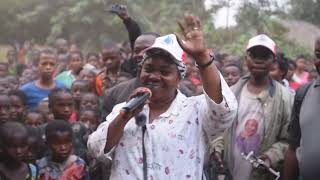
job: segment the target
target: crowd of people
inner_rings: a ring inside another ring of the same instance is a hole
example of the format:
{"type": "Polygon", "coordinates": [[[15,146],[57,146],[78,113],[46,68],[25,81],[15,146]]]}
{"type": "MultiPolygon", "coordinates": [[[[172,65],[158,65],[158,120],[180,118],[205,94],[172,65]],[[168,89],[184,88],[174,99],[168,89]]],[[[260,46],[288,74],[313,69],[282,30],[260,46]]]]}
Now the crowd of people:
{"type": "Polygon", "coordinates": [[[243,180],[260,179],[276,179],[267,169],[254,168],[243,156],[251,153],[264,162],[266,166],[281,172],[282,179],[295,180],[300,176],[303,180],[318,179],[317,162],[319,146],[315,144],[318,124],[316,110],[320,102],[319,93],[320,39],[315,40],[315,67],[312,60],[301,54],[292,59],[277,50],[276,44],[268,35],[260,34],[250,39],[242,57],[220,52],[210,48],[205,44],[198,17],[188,16],[178,21],[183,35],[166,35],[162,36],[155,32],[142,33],[138,24],[128,14],[126,10],[118,14],[128,31],[129,43],[105,42],[99,52],[88,52],[85,56],[80,48],[64,39],[57,39],[54,47],[39,49],[35,46],[24,48],[13,47],[8,50],[6,59],[0,61],[0,180],[103,179],[203,179],[216,179],[220,173],[227,179],[243,180]],[[146,91],[143,87],[147,87],[153,92],[150,99],[132,112],[124,112],[122,108],[129,99],[146,91]],[[141,126],[133,121],[140,112],[146,114],[146,124],[141,126]]]}

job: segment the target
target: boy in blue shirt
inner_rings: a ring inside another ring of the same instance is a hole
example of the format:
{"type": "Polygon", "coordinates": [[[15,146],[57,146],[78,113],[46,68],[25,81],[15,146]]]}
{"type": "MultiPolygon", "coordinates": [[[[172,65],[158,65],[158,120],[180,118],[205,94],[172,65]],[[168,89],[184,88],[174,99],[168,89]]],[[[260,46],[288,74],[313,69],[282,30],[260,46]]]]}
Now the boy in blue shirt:
{"type": "Polygon", "coordinates": [[[39,76],[37,80],[28,83],[19,88],[26,93],[28,99],[27,103],[28,109],[32,109],[35,108],[42,99],[47,98],[52,89],[56,88],[60,88],[64,87],[63,83],[62,83],[58,81],[54,80],[53,75],[55,69],[57,65],[57,56],[55,52],[51,50],[43,50],[40,54],[40,58],[39,62],[38,67],[39,76]]]}

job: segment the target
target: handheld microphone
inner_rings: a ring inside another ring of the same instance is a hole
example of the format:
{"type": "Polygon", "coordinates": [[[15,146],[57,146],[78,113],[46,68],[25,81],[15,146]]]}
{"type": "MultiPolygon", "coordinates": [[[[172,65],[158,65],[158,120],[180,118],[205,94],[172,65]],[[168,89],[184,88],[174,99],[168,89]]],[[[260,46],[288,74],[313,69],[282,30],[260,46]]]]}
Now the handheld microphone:
{"type": "Polygon", "coordinates": [[[139,114],[135,116],[135,120],[137,121],[135,121],[137,126],[141,127],[145,126],[147,122],[146,123],[147,119],[147,118],[145,114],[141,112],[140,114],[139,112],[139,114]]]}
{"type": "Polygon", "coordinates": [[[122,107],[123,111],[124,109],[126,113],[131,112],[135,110],[141,105],[150,97],[151,97],[151,90],[147,88],[146,89],[145,87],[146,91],[142,93],[142,94],[135,97],[134,97],[122,107]]]}

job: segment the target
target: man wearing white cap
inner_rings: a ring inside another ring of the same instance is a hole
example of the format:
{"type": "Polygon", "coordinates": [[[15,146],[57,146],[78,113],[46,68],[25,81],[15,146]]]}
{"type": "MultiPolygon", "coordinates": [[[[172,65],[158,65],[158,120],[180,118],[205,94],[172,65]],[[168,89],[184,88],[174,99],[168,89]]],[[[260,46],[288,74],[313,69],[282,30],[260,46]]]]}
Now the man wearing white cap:
{"type": "Polygon", "coordinates": [[[240,79],[237,84],[231,87],[239,103],[239,110],[231,128],[227,129],[223,137],[221,137],[212,142],[212,152],[215,158],[219,161],[223,151],[223,158],[227,163],[229,170],[234,178],[238,180],[267,179],[274,179],[275,177],[267,171],[257,171],[257,169],[253,169],[251,164],[247,161],[243,159],[242,153],[246,155],[252,152],[254,156],[259,157],[264,160],[267,165],[276,168],[279,162],[283,160],[287,145],[285,141],[287,137],[287,131],[293,98],[289,91],[280,84],[270,78],[269,73],[272,64],[275,60],[276,52],[276,43],[266,35],[262,34],[250,39],[247,46],[246,53],[246,60],[250,74],[240,79]]]}
{"type": "MultiPolygon", "coordinates": [[[[147,49],[141,64],[141,72],[139,76],[139,80],[143,86],[150,88],[152,95],[144,104],[131,112],[123,108],[126,103],[116,105],[106,119],[88,139],[88,149],[97,156],[107,153],[112,159],[111,179],[121,180],[134,179],[147,180],[188,179],[203,180],[203,167],[208,157],[208,143],[221,134],[225,129],[231,125],[237,110],[237,102],[232,92],[217,69],[209,55],[206,47],[198,18],[191,16],[187,16],[179,24],[184,34],[184,40],[172,34],[157,38],[154,44],[147,49]],[[178,90],[179,81],[185,76],[186,68],[182,60],[183,50],[196,60],[203,82],[204,94],[199,96],[187,97],[178,90]],[[145,115],[145,123],[138,123],[137,113],[145,115]]],[[[147,93],[145,88],[138,88],[131,96],[131,98],[147,93]]]]}

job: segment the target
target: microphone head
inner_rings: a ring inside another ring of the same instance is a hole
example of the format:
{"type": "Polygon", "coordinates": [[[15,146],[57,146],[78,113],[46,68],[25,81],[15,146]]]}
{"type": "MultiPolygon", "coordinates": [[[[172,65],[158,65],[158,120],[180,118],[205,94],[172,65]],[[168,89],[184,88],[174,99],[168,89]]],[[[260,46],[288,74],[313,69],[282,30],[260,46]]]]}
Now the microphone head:
{"type": "Polygon", "coordinates": [[[144,87],[143,91],[149,94],[149,98],[153,97],[152,96],[152,92],[151,89],[150,89],[146,87],[144,87]]]}

